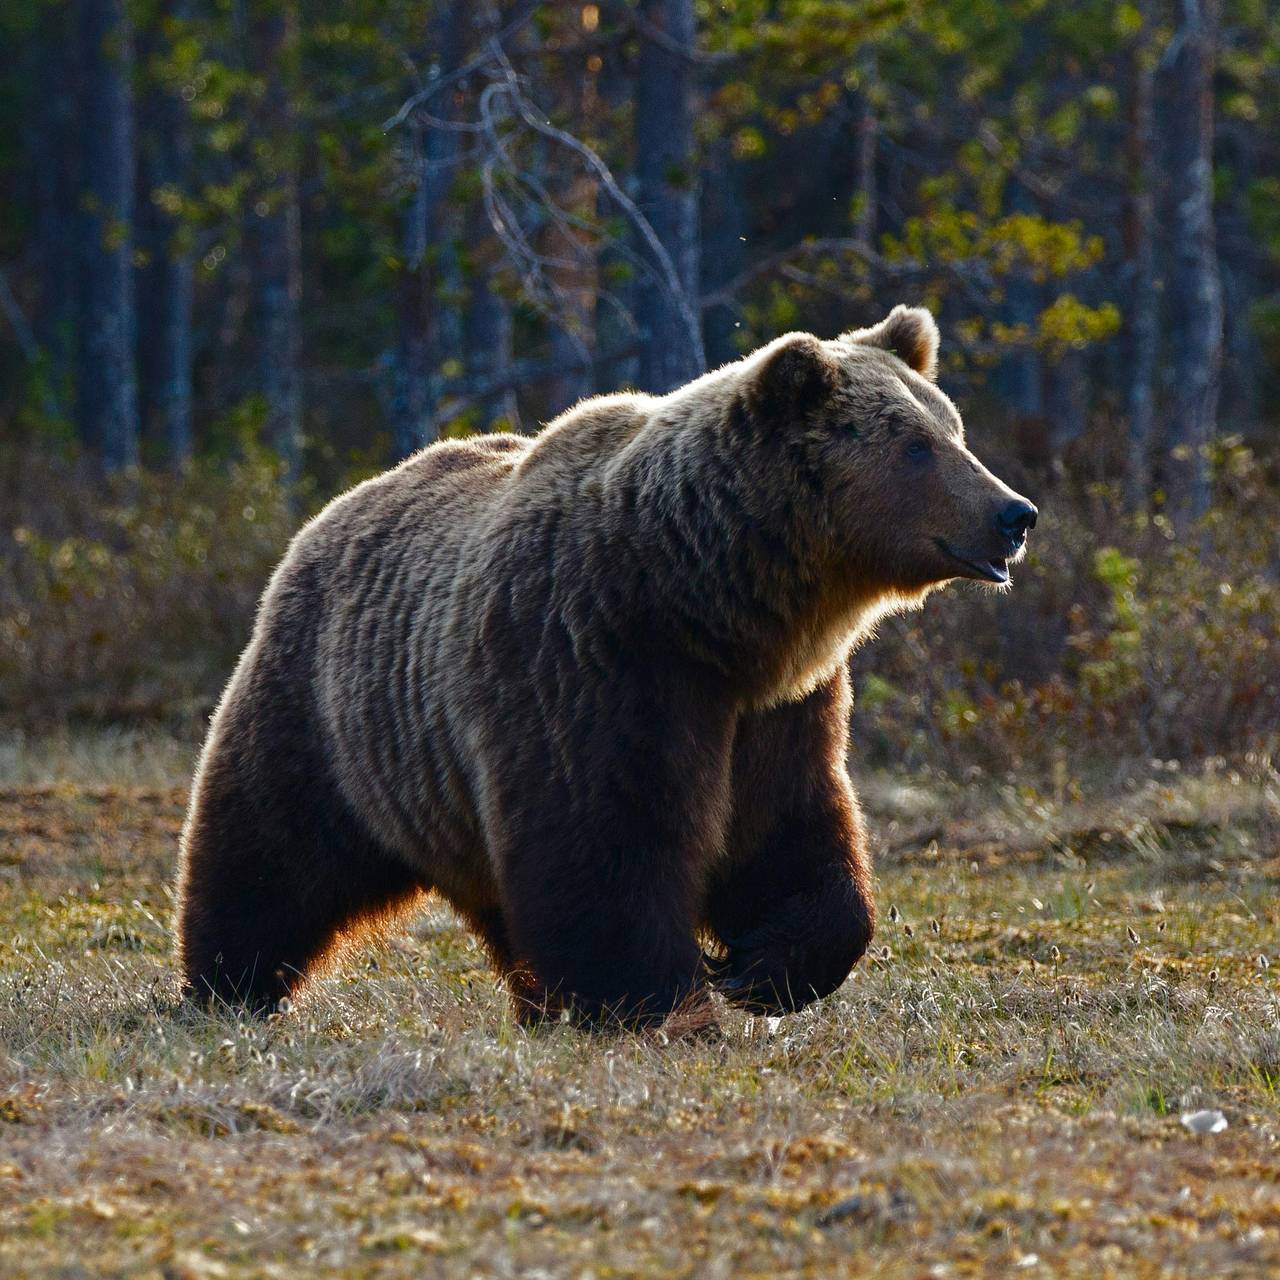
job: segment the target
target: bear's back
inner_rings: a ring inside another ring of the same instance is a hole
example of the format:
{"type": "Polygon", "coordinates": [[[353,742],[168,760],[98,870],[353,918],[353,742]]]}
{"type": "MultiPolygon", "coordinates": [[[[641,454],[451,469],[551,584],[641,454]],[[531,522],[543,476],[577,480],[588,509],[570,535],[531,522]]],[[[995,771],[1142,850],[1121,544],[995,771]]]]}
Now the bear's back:
{"type": "MultiPolygon", "coordinates": [[[[408,458],[398,466],[367,481],[334,500],[298,537],[298,551],[322,561],[340,584],[355,585],[371,566],[370,560],[417,559],[425,542],[436,552],[444,550],[469,528],[457,521],[462,511],[476,516],[492,505],[496,494],[532,441],[522,436],[494,434],[437,443],[408,458]]],[[[419,568],[428,567],[418,558],[419,568]]]]}
{"type": "Polygon", "coordinates": [[[448,760],[444,686],[449,676],[442,648],[460,568],[474,559],[468,543],[482,536],[516,462],[531,445],[527,437],[492,435],[435,444],[337,498],[300,532],[265,597],[259,625],[263,661],[290,666],[282,675],[308,703],[336,784],[367,826],[383,843],[406,851],[433,836],[424,815],[466,822],[465,798],[448,760]]]}
{"type": "MultiPolygon", "coordinates": [[[[416,484],[429,484],[444,478],[487,467],[496,462],[512,463],[533,444],[530,438],[507,433],[493,433],[440,442],[415,454],[387,475],[394,475],[401,471],[416,484]]],[[[500,473],[509,470],[509,466],[499,468],[500,473]]]]}
{"type": "Polygon", "coordinates": [[[586,402],[532,438],[498,433],[435,444],[336,499],[299,534],[264,601],[261,624],[278,632],[266,649],[289,654],[290,682],[309,703],[335,780],[347,801],[382,843],[412,857],[428,847],[457,849],[473,837],[477,819],[472,772],[478,669],[489,661],[487,619],[544,590],[558,559],[572,559],[572,526],[594,524],[597,502],[584,496],[645,424],[643,397],[617,397],[586,402]]]}

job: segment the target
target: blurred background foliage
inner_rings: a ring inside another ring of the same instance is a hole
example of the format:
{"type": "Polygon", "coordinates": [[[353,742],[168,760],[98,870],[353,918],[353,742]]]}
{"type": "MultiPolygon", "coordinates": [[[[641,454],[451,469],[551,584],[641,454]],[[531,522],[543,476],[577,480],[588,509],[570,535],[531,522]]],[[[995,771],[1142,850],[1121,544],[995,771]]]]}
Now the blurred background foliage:
{"type": "Polygon", "coordinates": [[[1011,599],[961,589],[898,621],[857,659],[856,749],[868,759],[951,770],[1080,772],[1092,761],[1273,753],[1280,722],[1280,212],[1280,15],[1267,0],[1115,0],[903,3],[893,0],[602,0],[601,4],[378,0],[14,0],[0,9],[0,563],[0,718],[11,724],[132,719],[199,725],[247,636],[259,592],[297,523],[336,491],[437,438],[480,430],[533,430],[585,394],[631,384],[659,392],[795,326],[827,335],[876,320],[898,300],[928,304],[944,327],[942,382],[961,404],[975,449],[1044,511],[1011,599]]]}

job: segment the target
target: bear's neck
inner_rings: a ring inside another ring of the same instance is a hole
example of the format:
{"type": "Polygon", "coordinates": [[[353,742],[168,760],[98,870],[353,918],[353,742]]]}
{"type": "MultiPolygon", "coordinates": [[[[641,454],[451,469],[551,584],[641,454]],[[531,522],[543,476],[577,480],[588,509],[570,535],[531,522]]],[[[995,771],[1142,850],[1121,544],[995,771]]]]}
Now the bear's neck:
{"type": "Polygon", "coordinates": [[[757,476],[743,464],[740,423],[654,425],[640,431],[609,471],[604,498],[617,553],[629,565],[627,580],[636,584],[635,605],[648,613],[652,633],[723,676],[749,704],[764,706],[801,696],[829,677],[880,616],[900,605],[883,591],[842,578],[832,565],[832,553],[794,513],[795,493],[787,493],[778,475],[757,476]]]}

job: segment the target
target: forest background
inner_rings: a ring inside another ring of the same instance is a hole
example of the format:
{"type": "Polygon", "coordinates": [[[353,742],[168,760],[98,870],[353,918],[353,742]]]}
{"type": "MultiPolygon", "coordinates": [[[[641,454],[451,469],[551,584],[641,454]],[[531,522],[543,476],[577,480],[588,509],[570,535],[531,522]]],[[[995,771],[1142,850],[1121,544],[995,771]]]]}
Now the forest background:
{"type": "Polygon", "coordinates": [[[1099,754],[1143,761],[1271,754],[1280,720],[1280,85],[1280,16],[1263,0],[900,3],[893,0],[697,0],[444,4],[389,0],[18,0],[0,12],[0,712],[12,727],[153,721],[195,735],[249,630],[255,600],[293,528],[333,493],[435,439],[486,430],[532,431],[584,395],[629,385],[661,392],[792,327],[831,335],[906,301],[932,307],[945,333],[941,382],[963,408],[974,448],[1044,511],[1010,601],[974,589],[894,624],[857,660],[856,749],[868,759],[957,772],[1083,774],[1099,754]]]}

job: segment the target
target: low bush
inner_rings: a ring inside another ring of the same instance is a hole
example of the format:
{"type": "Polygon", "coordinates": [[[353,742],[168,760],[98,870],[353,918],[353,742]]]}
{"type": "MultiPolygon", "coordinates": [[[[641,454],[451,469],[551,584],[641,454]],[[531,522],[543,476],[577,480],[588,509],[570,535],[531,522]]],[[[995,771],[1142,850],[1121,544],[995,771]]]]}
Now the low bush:
{"type": "MultiPolygon", "coordinates": [[[[922,612],[884,623],[880,637],[855,656],[855,752],[869,763],[1005,774],[1080,769],[1085,761],[1275,754],[1280,727],[1280,498],[1246,450],[1228,446],[1219,469],[1219,503],[1189,540],[1179,541],[1161,517],[1126,517],[1109,489],[1052,493],[1009,597],[967,584],[932,598],[922,612]]],[[[198,719],[209,711],[250,629],[257,598],[293,531],[312,503],[288,492],[271,457],[254,454],[233,464],[201,464],[185,476],[133,475],[103,482],[74,462],[25,450],[0,457],[0,719],[26,727],[58,720],[198,719]]]]}
{"type": "Polygon", "coordinates": [[[185,716],[208,710],[251,629],[255,603],[298,518],[274,460],[258,455],[230,465],[199,464],[183,477],[143,472],[101,481],[76,462],[25,452],[0,457],[0,606],[0,716],[27,725],[54,719],[124,719],[185,716]]]}
{"type": "Polygon", "coordinates": [[[1275,755],[1280,737],[1280,498],[1248,451],[1228,443],[1220,473],[1220,502],[1186,540],[1179,540],[1163,517],[1125,516],[1114,492],[1104,486],[1079,496],[1060,490],[1051,495],[1008,597],[968,584],[929,601],[923,611],[887,622],[879,639],[853,659],[859,701],[855,719],[856,749],[874,761],[993,771],[1055,770],[1066,761],[1076,773],[1083,762],[1275,755]]]}

